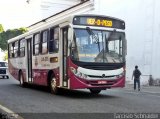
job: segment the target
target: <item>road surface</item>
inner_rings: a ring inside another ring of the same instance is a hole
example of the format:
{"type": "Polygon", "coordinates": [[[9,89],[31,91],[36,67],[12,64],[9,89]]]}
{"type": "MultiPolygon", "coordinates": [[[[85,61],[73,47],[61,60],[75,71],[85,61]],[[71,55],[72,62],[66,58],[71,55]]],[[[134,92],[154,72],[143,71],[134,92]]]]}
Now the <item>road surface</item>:
{"type": "Polygon", "coordinates": [[[56,113],[92,113],[90,114],[99,113],[159,113],[160,111],[160,105],[159,101],[160,99],[160,95],[156,94],[153,94],[145,92],[141,92],[124,89],[111,89],[104,91],[102,91],[99,95],[95,95],[91,94],[88,90],[72,91],[66,90],[62,90],[61,94],[59,95],[54,95],[49,93],[46,87],[38,87],[30,86],[26,88],[23,88],[19,86],[19,82],[15,80],[9,79],[0,79],[0,105],[2,105],[6,107],[14,112],[19,114],[25,117],[24,115],[26,114],[33,113],[46,115],[56,113]]]}

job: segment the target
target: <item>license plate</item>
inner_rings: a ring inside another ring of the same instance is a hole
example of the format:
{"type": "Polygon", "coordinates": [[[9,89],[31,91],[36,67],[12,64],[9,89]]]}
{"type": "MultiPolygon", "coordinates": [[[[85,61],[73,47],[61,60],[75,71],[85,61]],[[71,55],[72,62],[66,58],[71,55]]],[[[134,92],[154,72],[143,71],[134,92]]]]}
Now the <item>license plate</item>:
{"type": "Polygon", "coordinates": [[[98,84],[106,84],[108,82],[106,81],[98,81],[98,84]]]}

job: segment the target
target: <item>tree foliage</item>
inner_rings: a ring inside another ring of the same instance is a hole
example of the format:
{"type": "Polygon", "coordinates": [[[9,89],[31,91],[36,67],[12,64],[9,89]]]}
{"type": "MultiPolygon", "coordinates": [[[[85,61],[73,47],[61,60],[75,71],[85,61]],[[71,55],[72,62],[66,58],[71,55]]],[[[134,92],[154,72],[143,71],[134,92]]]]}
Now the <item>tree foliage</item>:
{"type": "Polygon", "coordinates": [[[2,24],[0,24],[0,32],[1,34],[4,30],[2,24]]]}
{"type": "Polygon", "coordinates": [[[6,31],[1,32],[0,35],[0,48],[3,50],[7,50],[7,40],[11,39],[12,38],[22,34],[26,32],[28,30],[25,28],[20,28],[18,29],[10,29],[6,31]]]}

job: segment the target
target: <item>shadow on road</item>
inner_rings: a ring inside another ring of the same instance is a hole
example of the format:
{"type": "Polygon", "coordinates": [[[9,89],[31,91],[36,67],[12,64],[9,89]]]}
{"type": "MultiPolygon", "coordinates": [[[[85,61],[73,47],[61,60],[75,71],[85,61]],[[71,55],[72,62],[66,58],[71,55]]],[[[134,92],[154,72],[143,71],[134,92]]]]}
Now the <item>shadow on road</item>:
{"type": "MultiPolygon", "coordinates": [[[[70,98],[84,99],[95,98],[117,98],[117,96],[110,95],[104,94],[99,93],[101,94],[93,94],[91,93],[87,90],[72,90],[64,89],[60,89],[60,91],[58,95],[55,96],[58,96],[70,98]]],[[[42,92],[50,93],[49,88],[45,86],[31,85],[26,85],[24,88],[25,88],[42,92]]],[[[24,87],[19,86],[21,85],[16,84],[16,86],[21,87],[19,88],[23,88],[24,87]]],[[[52,94],[50,94],[54,96],[56,95],[52,94]]]]}
{"type": "Polygon", "coordinates": [[[82,99],[97,98],[118,98],[116,96],[103,94],[99,93],[101,94],[93,94],[86,90],[85,91],[77,90],[69,90],[61,89],[61,91],[60,96],[64,96],[70,98],[82,99]]]}
{"type": "MultiPolygon", "coordinates": [[[[60,89],[60,94],[58,96],[70,98],[84,99],[95,98],[119,98],[115,96],[112,94],[113,95],[109,94],[111,93],[107,94],[107,90],[105,94],[103,92],[97,95],[96,94],[92,94],[88,91],[90,90],[85,89],[83,90],[74,90],[60,89]]],[[[24,91],[19,88],[22,88],[24,87],[21,87],[19,84],[19,82],[12,80],[1,80],[0,87],[1,88],[9,90],[9,89],[14,90],[18,90],[16,91],[21,90],[22,92],[24,91]]],[[[49,88],[45,86],[31,85],[27,84],[24,88],[25,89],[28,89],[26,90],[25,91],[29,90],[27,91],[31,90],[41,92],[43,92],[47,94],[47,93],[49,94],[50,93],[49,88]]],[[[58,95],[51,94],[51,95],[56,96],[58,95]]]]}

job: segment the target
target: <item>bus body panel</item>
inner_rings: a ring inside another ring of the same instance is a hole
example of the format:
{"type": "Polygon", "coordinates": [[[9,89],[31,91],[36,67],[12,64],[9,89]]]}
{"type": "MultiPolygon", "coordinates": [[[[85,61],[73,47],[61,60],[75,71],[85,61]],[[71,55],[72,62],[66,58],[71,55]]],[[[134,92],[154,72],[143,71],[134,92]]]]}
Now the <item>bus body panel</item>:
{"type": "Polygon", "coordinates": [[[25,62],[25,58],[19,58],[21,59],[15,58],[11,58],[13,59],[9,59],[8,63],[9,71],[11,75],[12,76],[17,80],[19,80],[19,71],[21,70],[23,74],[24,81],[26,81],[26,71],[25,62]]]}

